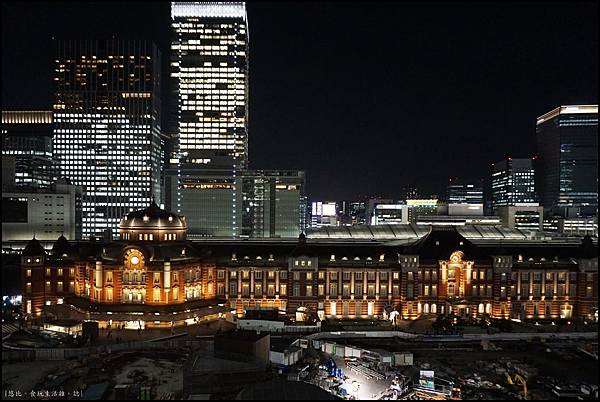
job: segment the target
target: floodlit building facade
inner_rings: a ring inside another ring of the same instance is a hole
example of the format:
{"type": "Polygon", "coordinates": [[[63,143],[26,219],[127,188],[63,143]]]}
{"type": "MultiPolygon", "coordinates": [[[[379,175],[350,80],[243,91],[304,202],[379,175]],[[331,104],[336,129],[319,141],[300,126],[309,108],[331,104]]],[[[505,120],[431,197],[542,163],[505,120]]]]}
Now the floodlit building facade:
{"type": "Polygon", "coordinates": [[[54,78],[55,86],[55,98],[53,108],[54,152],[60,176],[83,188],[82,213],[83,236],[99,235],[108,230],[115,236],[120,219],[127,213],[144,207],[152,200],[161,201],[161,138],[160,77],[161,63],[159,50],[152,42],[132,40],[66,40],[57,42],[54,78]]]}
{"type": "Polygon", "coordinates": [[[37,240],[32,240],[24,250],[22,258],[23,306],[26,317],[33,320],[42,316],[42,311],[62,317],[97,320],[103,325],[125,325],[130,328],[192,324],[231,311],[241,317],[250,309],[274,309],[290,319],[309,320],[347,318],[392,318],[408,319],[452,313],[462,317],[480,317],[485,314],[499,318],[574,318],[597,319],[598,249],[592,238],[536,238],[516,229],[471,226],[434,228],[413,225],[345,226],[314,229],[296,239],[191,241],[186,237],[187,225],[185,218],[152,205],[146,209],[130,213],[120,222],[120,240],[68,242],[64,237],[58,239],[50,253],[46,253],[37,240]]]}
{"type": "Polygon", "coordinates": [[[328,202],[326,201],[314,201],[311,205],[311,222],[310,227],[316,228],[326,226],[339,226],[339,220],[337,210],[337,204],[332,201],[328,202]]]}

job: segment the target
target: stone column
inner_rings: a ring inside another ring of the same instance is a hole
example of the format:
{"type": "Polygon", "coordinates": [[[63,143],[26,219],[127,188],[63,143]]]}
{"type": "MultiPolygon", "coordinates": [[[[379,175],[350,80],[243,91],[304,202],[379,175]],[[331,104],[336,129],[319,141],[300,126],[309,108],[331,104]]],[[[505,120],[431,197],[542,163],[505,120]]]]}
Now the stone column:
{"type": "Polygon", "coordinates": [[[169,295],[171,283],[171,264],[169,261],[165,261],[164,263],[163,280],[164,284],[165,302],[169,302],[169,295]]]}
{"type": "MultiPolygon", "coordinates": [[[[103,270],[102,261],[96,261],[95,274],[95,282],[94,284],[96,289],[101,292],[103,285],[103,270]]],[[[91,298],[95,299],[96,293],[95,295],[95,291],[91,298]]],[[[100,295],[98,299],[102,298],[100,297],[100,295]]]]}

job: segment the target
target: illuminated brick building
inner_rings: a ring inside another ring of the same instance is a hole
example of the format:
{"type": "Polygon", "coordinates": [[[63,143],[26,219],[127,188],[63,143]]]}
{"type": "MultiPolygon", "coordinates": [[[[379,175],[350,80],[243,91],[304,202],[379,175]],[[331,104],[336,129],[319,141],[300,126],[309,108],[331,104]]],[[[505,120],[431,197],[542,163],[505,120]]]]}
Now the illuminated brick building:
{"type": "Polygon", "coordinates": [[[184,218],[154,206],[131,213],[120,222],[120,240],[72,242],[59,238],[50,254],[46,254],[37,241],[32,240],[22,254],[24,310],[28,317],[41,316],[44,304],[48,311],[66,316],[124,323],[129,326],[182,325],[234,310],[241,316],[249,309],[277,309],[288,318],[388,318],[413,319],[421,316],[454,313],[461,316],[477,317],[486,314],[496,317],[597,319],[597,243],[590,238],[534,239],[515,229],[473,226],[430,228],[413,225],[392,225],[330,228],[318,229],[296,240],[186,240],[187,225],[184,218]]]}

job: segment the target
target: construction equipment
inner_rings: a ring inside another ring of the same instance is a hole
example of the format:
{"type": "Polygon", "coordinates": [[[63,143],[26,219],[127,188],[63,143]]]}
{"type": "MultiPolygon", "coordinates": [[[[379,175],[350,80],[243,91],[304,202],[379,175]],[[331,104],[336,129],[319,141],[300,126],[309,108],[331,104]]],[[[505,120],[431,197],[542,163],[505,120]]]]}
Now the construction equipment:
{"type": "Polygon", "coordinates": [[[519,374],[515,374],[511,379],[511,376],[507,373],[506,372],[507,382],[508,384],[513,385],[521,385],[523,388],[524,399],[528,399],[528,395],[527,386],[526,380],[520,375],[519,374]]]}

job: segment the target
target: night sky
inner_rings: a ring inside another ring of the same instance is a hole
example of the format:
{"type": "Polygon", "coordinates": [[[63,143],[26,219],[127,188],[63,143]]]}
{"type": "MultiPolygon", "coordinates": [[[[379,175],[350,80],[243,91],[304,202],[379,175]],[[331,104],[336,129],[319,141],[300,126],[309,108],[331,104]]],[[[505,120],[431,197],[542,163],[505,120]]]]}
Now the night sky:
{"type": "MultiPolygon", "coordinates": [[[[529,157],[535,154],[535,118],[561,104],[598,103],[598,6],[596,2],[514,3],[247,3],[250,38],[250,114],[249,119],[250,167],[268,169],[301,169],[307,171],[307,193],[310,199],[338,199],[369,195],[399,197],[401,186],[416,182],[424,194],[442,194],[449,177],[487,177],[490,164],[506,156],[529,157]]],[[[52,99],[52,38],[134,38],[155,40],[167,57],[170,16],[170,3],[124,2],[100,3],[2,3],[2,109],[51,109],[52,99]]]]}

